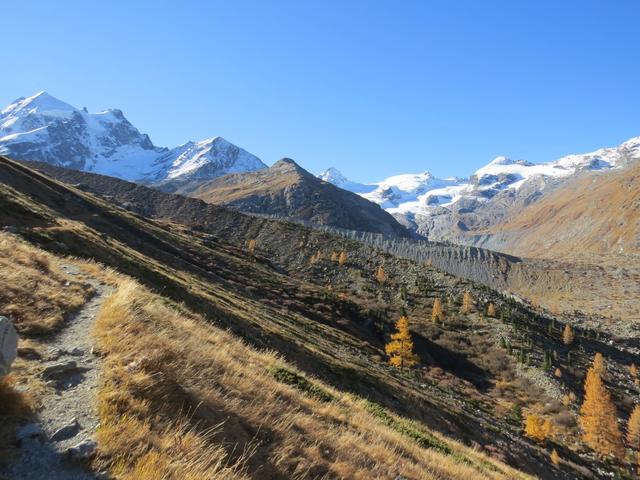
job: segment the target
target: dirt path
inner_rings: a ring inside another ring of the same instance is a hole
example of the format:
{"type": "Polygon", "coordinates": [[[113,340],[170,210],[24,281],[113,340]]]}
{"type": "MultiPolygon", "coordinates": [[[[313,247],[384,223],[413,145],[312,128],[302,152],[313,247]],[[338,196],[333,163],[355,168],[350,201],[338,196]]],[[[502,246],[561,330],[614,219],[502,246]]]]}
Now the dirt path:
{"type": "MultiPolygon", "coordinates": [[[[110,287],[95,281],[90,281],[97,293],[69,321],[63,330],[47,342],[48,356],[43,363],[43,376],[47,382],[47,392],[42,399],[42,407],[38,413],[37,422],[26,426],[22,429],[22,434],[26,434],[25,429],[31,429],[31,433],[22,439],[18,457],[0,470],[0,478],[32,480],[92,480],[98,477],[84,469],[79,462],[70,462],[67,450],[83,442],[87,449],[91,448],[91,440],[99,423],[95,402],[99,372],[99,358],[92,353],[91,330],[103,301],[111,291],[110,287]]],[[[72,265],[63,265],[64,269],[71,275],[78,275],[78,268],[72,265]]]]}

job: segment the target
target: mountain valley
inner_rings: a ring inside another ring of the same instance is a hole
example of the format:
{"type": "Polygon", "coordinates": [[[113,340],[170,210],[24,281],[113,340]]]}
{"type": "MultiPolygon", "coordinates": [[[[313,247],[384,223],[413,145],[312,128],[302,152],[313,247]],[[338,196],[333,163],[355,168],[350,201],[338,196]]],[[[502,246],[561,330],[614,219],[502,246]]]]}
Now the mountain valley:
{"type": "Polygon", "coordinates": [[[574,479],[635,478],[631,449],[603,456],[583,442],[582,429],[586,374],[602,354],[602,383],[611,396],[616,425],[629,425],[640,390],[637,366],[640,362],[639,174],[639,139],[632,139],[621,146],[538,165],[499,157],[467,179],[438,179],[429,174],[399,175],[373,185],[357,184],[333,168],[316,177],[287,157],[268,167],[256,157],[218,137],[170,149],[156,147],[115,109],[92,115],[43,93],[15,102],[0,113],[0,314],[12,320],[20,339],[12,374],[0,380],[0,400],[13,408],[0,412],[0,477],[9,479],[29,468],[45,470],[52,461],[61,475],[89,471],[101,478],[145,479],[160,478],[266,479],[307,478],[472,479],[574,479]],[[85,386],[98,408],[75,428],[94,448],[82,461],[69,465],[70,451],[48,431],[17,439],[25,427],[50,422],[44,402],[73,393],[77,385],[85,386]],[[401,333],[402,318],[408,323],[414,365],[393,367],[389,345],[401,333]],[[81,338],[82,352],[71,362],[59,363],[74,353],[51,347],[87,328],[77,318],[94,326],[81,338]],[[544,422],[544,432],[532,433],[531,422],[544,422]],[[24,451],[47,451],[39,460],[24,451]]]}

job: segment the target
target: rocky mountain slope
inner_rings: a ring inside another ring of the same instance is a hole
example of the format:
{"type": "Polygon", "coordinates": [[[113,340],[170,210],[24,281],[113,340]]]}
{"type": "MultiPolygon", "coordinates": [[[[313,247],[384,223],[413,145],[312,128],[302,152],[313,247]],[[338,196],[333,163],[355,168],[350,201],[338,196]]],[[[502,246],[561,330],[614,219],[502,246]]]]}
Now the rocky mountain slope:
{"type": "MultiPolygon", "coordinates": [[[[0,311],[8,313],[19,329],[20,342],[11,377],[0,377],[0,478],[49,478],[58,480],[105,478],[128,479],[185,478],[218,480],[343,478],[402,477],[413,480],[446,479],[463,480],[486,474],[495,480],[527,479],[531,477],[420,422],[402,416],[374,400],[344,390],[346,382],[332,381],[338,388],[295,367],[296,362],[306,363],[305,370],[347,376],[357,390],[379,375],[353,363],[355,350],[368,351],[374,337],[356,323],[339,327],[322,322],[321,308],[345,315],[337,300],[322,296],[322,288],[277,271],[260,254],[252,255],[221,240],[132,215],[92,196],[36,176],[23,176],[0,165],[0,204],[12,213],[0,218],[0,225],[15,233],[0,230],[0,311]],[[55,323],[41,314],[53,303],[57,307],[55,323]],[[331,358],[337,348],[345,348],[345,356],[331,358]],[[287,310],[277,303],[288,297],[287,310]]],[[[522,441],[530,471],[544,458],[544,453],[522,441]]]]}
{"type": "Polygon", "coordinates": [[[640,137],[635,137],[615,148],[604,148],[591,153],[567,156],[555,161],[539,164],[499,157],[477,171],[467,179],[436,179],[428,171],[421,174],[393,176],[379,183],[364,185],[348,180],[335,169],[330,169],[322,173],[321,177],[379,204],[402,222],[432,240],[445,240],[457,243],[469,243],[469,238],[475,231],[485,229],[510,217],[557,186],[586,172],[601,172],[619,169],[640,159],[640,137]]]}
{"type": "MultiPolygon", "coordinates": [[[[453,275],[474,281],[500,291],[510,292],[553,311],[563,311],[578,324],[600,328],[614,335],[625,338],[638,336],[633,322],[640,312],[636,299],[640,297],[640,274],[634,269],[622,269],[614,265],[599,266],[541,259],[525,259],[471,246],[445,244],[409,239],[393,239],[383,235],[337,230],[336,234],[361,241],[400,257],[408,258],[421,264],[428,263],[453,275]]],[[[269,218],[240,215],[234,211],[199,200],[165,192],[109,177],[37,163],[28,164],[52,177],[100,196],[145,217],[160,218],[205,231],[215,231],[226,239],[242,245],[260,231],[267,237],[271,251],[284,261],[291,256],[291,245],[304,241],[307,229],[302,226],[288,223],[288,238],[296,238],[283,243],[280,227],[282,223],[269,218]]]]}
{"type": "Polygon", "coordinates": [[[409,232],[390,215],[377,205],[364,199],[353,193],[336,187],[315,177],[290,159],[282,159],[269,168],[242,174],[228,175],[207,181],[177,182],[168,182],[160,186],[163,190],[184,194],[214,204],[229,206],[246,212],[272,215],[285,218],[292,218],[318,225],[326,225],[346,229],[379,233],[398,237],[409,236],[409,232]]]}
{"type": "Polygon", "coordinates": [[[516,213],[482,231],[475,231],[466,241],[497,250],[509,252],[522,256],[580,260],[598,264],[614,261],[627,267],[640,266],[640,162],[634,162],[627,167],[608,172],[586,173],[558,186],[544,195],[540,200],[525,207],[516,213]]]}
{"type": "MultiPolygon", "coordinates": [[[[226,459],[234,460],[233,452],[258,452],[244,463],[248,478],[327,477],[356,477],[362,473],[383,478],[518,478],[497,459],[541,478],[606,478],[623,464],[604,463],[580,446],[574,418],[581,399],[584,370],[596,350],[608,358],[608,380],[621,416],[626,419],[631,404],[626,401],[638,392],[627,367],[636,356],[633,340],[613,339],[599,329],[575,325],[576,345],[564,346],[561,335],[567,316],[546,312],[475,283],[445,273],[424,263],[390,254],[366,244],[287,222],[253,217],[207,203],[92,174],[69,171],[84,183],[64,184],[9,160],[0,158],[0,226],[10,228],[20,238],[48,251],[98,261],[132,277],[155,293],[134,285],[118,295],[113,314],[103,319],[101,352],[108,361],[100,431],[104,444],[98,448],[100,466],[133,469],[139,456],[151,449],[161,448],[170,438],[182,438],[182,429],[175,429],[176,412],[186,412],[186,428],[219,426],[204,442],[221,447],[226,459]],[[401,311],[408,314],[420,363],[415,369],[402,372],[388,366],[383,348],[401,311]],[[539,408],[560,432],[542,446],[522,436],[523,415],[539,408]],[[378,421],[400,437],[385,437],[395,449],[395,455],[368,461],[375,436],[370,430],[378,421]],[[149,218],[136,209],[171,204],[174,218],[149,218]],[[429,313],[436,298],[441,299],[447,314],[443,322],[431,322],[429,313]],[[458,439],[493,458],[479,461],[451,439],[458,439]],[[247,349],[246,345],[282,354],[278,364],[247,349]],[[339,443],[335,436],[345,428],[366,441],[339,443]],[[211,215],[179,221],[180,204],[185,217],[197,208],[210,209],[211,215]],[[464,292],[470,292],[474,304],[469,312],[460,306],[464,292]],[[542,365],[553,349],[553,368],[562,369],[560,377],[542,365]],[[404,464],[426,461],[435,455],[438,460],[415,471],[404,464]],[[559,452],[562,461],[555,467],[548,459],[552,447],[559,452]],[[366,462],[346,454],[361,444],[366,462]],[[578,398],[565,406],[558,398],[571,391],[578,398]],[[245,348],[221,330],[228,330],[244,340],[245,348]],[[163,440],[146,444],[146,431],[163,440]],[[334,261],[334,252],[343,252],[346,261],[334,261]],[[451,462],[456,469],[434,475],[451,462]],[[381,265],[386,273],[383,281],[375,274],[381,265]],[[102,185],[102,196],[91,193],[102,185]],[[500,337],[513,348],[501,346],[500,337]]],[[[167,442],[180,448],[186,442],[167,442]]]]}
{"type": "Polygon", "coordinates": [[[161,183],[168,180],[207,179],[226,174],[256,170],[266,167],[258,158],[220,137],[216,137],[198,142],[188,142],[178,147],[170,149],[155,146],[147,135],[139,132],[124,116],[121,110],[113,109],[92,113],[78,109],[44,92],[40,92],[30,97],[19,99],[0,111],[0,152],[17,159],[42,161],[56,165],[115,176],[121,178],[149,183],[161,183]]]}

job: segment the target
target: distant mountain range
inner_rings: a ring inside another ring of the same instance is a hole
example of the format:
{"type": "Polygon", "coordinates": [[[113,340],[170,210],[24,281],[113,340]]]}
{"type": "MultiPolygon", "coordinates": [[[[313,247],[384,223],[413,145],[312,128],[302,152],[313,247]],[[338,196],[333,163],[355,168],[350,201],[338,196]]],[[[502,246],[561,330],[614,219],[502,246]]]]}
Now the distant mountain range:
{"type": "MultiPolygon", "coordinates": [[[[633,138],[614,148],[604,148],[591,153],[568,156],[542,164],[498,157],[466,178],[436,178],[430,172],[396,175],[370,185],[349,180],[335,168],[329,168],[316,178],[290,159],[282,160],[269,168],[257,157],[219,137],[184,144],[174,148],[158,147],[128,121],[120,110],[114,109],[93,113],[73,107],[43,91],[27,98],[20,98],[0,112],[0,153],[19,160],[36,160],[59,166],[117,177],[250,212],[294,218],[322,225],[402,236],[408,235],[401,225],[430,240],[489,247],[520,255],[540,255],[541,246],[528,250],[523,247],[530,244],[522,219],[537,215],[536,223],[543,230],[558,222],[559,216],[546,224],[547,211],[533,211],[531,205],[561,205],[565,213],[580,202],[572,202],[570,191],[577,195],[586,193],[569,186],[544,204],[539,202],[565,186],[579,181],[582,189],[592,188],[585,176],[619,171],[640,158],[640,137],[633,138]],[[507,229],[512,232],[515,225],[521,225],[519,233],[504,233],[507,229]]],[[[609,208],[597,218],[593,218],[593,224],[606,225],[607,217],[618,215],[618,210],[609,208]]],[[[622,248],[616,239],[609,239],[621,252],[636,252],[636,244],[625,242],[622,248]]],[[[630,222],[621,234],[631,238],[636,232],[630,222]]],[[[605,187],[598,191],[602,202],[607,199],[605,187]]],[[[628,198],[636,198],[630,194],[621,199],[620,208],[628,198]]],[[[593,217],[598,211],[588,210],[593,217]]]]}
{"type": "Polygon", "coordinates": [[[495,225],[520,211],[560,185],[589,173],[613,171],[625,167],[640,158],[640,137],[635,137],[614,148],[604,148],[591,153],[567,156],[547,163],[536,164],[521,160],[512,160],[506,157],[498,157],[466,179],[454,178],[438,179],[428,172],[393,176],[374,184],[362,184],[348,179],[335,168],[329,168],[319,175],[321,179],[358,194],[382,207],[404,224],[431,240],[444,240],[467,244],[475,244],[474,234],[495,225]]]}
{"type": "Polygon", "coordinates": [[[141,133],[125,117],[120,109],[111,109],[96,113],[78,109],[44,92],[40,92],[32,96],[18,99],[0,111],[0,153],[17,159],[42,161],[52,164],[147,183],[156,183],[192,179],[207,179],[226,174],[257,170],[267,167],[260,159],[220,137],[216,137],[196,142],[191,141],[174,148],[156,147],[147,135],[141,133]]]}

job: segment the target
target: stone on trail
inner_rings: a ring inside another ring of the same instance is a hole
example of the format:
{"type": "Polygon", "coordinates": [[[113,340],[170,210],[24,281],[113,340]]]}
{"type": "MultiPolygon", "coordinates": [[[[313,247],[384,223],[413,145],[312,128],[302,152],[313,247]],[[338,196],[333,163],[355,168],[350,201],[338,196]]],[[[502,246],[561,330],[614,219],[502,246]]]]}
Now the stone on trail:
{"type": "Polygon", "coordinates": [[[50,440],[54,442],[65,440],[71,438],[77,434],[80,428],[80,424],[76,418],[73,418],[70,422],[65,425],[57,430],[51,435],[50,440]]]}
{"type": "Polygon", "coordinates": [[[97,450],[97,442],[87,439],[66,450],[71,460],[81,461],[89,459],[94,456],[97,450]]]}
{"type": "Polygon", "coordinates": [[[1,377],[9,373],[11,366],[17,355],[17,351],[18,335],[11,321],[6,317],[0,315],[0,377],[1,377]]]}
{"type": "Polygon", "coordinates": [[[67,373],[78,369],[76,361],[68,361],[47,366],[42,373],[42,378],[48,378],[53,377],[67,373]]]}

